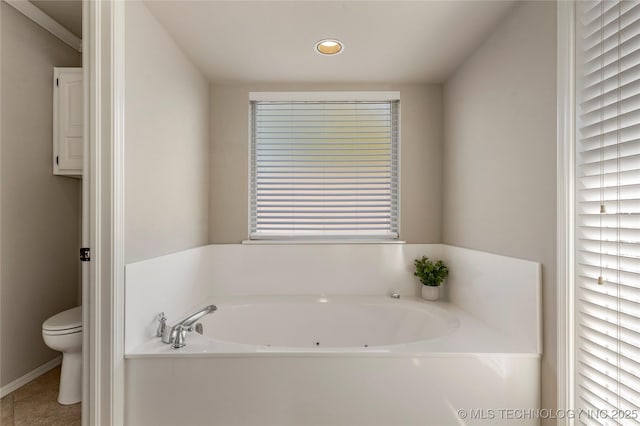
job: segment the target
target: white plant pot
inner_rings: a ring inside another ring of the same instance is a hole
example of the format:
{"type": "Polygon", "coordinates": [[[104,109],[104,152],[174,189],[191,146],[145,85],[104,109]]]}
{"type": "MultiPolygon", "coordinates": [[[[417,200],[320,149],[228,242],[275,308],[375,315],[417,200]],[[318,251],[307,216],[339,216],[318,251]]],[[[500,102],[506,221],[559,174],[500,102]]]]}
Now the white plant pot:
{"type": "Polygon", "coordinates": [[[438,300],[439,296],[439,294],[440,286],[433,286],[421,285],[421,291],[422,297],[423,299],[433,301],[438,300]]]}

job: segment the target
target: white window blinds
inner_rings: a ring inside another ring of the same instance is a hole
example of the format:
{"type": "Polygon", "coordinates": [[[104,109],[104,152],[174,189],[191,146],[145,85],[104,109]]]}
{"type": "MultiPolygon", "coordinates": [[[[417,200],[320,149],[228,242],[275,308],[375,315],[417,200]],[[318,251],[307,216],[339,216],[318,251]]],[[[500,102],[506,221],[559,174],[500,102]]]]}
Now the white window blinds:
{"type": "Polygon", "coordinates": [[[336,238],[398,238],[398,199],[399,133],[398,112],[399,104],[398,100],[370,101],[303,101],[299,100],[251,101],[250,230],[251,239],[336,238]]]}
{"type": "Polygon", "coordinates": [[[575,421],[580,424],[640,424],[637,418],[640,405],[640,82],[640,4],[636,1],[578,1],[577,5],[576,40],[577,113],[576,152],[576,330],[576,384],[575,393],[576,409],[593,410],[630,410],[637,419],[587,416],[575,421]]]}

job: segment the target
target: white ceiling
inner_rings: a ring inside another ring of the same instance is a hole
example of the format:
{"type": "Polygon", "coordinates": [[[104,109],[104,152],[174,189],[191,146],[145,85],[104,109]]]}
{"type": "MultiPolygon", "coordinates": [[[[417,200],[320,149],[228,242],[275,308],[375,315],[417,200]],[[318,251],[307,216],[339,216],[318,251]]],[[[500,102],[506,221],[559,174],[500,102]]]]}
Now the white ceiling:
{"type": "Polygon", "coordinates": [[[512,5],[513,1],[210,1],[163,1],[151,0],[146,2],[152,12],[194,62],[212,81],[294,82],[443,82],[486,36],[512,5]],[[333,57],[323,57],[314,52],[315,41],[328,37],[341,39],[345,45],[345,52],[333,57]]]}
{"type": "Polygon", "coordinates": [[[32,3],[70,31],[80,38],[82,38],[82,0],[32,0],[32,3]]]}

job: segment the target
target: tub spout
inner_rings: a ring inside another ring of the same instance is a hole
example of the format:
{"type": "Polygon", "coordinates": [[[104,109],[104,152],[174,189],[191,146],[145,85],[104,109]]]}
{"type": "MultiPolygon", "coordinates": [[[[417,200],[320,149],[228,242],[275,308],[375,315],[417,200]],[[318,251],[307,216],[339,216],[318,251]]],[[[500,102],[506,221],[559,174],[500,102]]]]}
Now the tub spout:
{"type": "Polygon", "coordinates": [[[191,327],[194,324],[201,318],[206,315],[214,312],[218,308],[214,305],[209,305],[204,308],[190,315],[178,323],[182,325],[187,328],[191,327]]]}
{"type": "Polygon", "coordinates": [[[172,326],[165,326],[162,333],[162,342],[172,345],[173,348],[179,348],[185,346],[185,336],[187,331],[193,331],[194,329],[193,325],[201,318],[206,315],[214,312],[218,308],[214,305],[209,305],[194,313],[189,315],[172,326]]]}

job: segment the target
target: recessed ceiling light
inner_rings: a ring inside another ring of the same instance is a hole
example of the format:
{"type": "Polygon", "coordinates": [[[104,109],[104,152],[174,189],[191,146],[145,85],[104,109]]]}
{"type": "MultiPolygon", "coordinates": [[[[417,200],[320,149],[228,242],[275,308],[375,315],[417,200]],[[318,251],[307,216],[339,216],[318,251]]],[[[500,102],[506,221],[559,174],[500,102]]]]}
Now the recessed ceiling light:
{"type": "Polygon", "coordinates": [[[343,51],[344,47],[342,43],[338,40],[334,39],[324,39],[319,41],[315,45],[315,49],[317,53],[324,55],[335,55],[343,51]]]}

